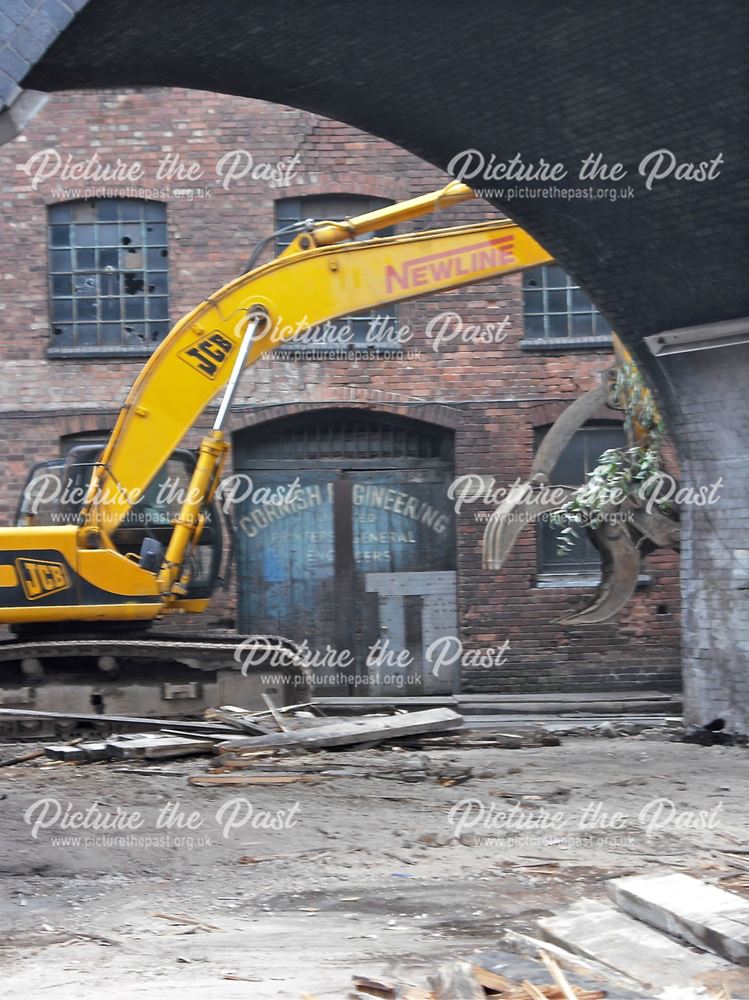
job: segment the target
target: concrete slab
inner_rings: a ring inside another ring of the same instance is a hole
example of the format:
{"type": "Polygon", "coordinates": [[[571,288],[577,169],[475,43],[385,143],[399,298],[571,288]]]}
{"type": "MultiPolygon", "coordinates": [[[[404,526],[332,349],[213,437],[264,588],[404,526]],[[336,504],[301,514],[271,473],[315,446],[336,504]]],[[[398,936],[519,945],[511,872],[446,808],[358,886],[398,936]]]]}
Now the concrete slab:
{"type": "Polygon", "coordinates": [[[717,970],[729,968],[728,964],[715,956],[692,952],[669,937],[610,906],[588,899],[581,899],[561,914],[538,920],[541,936],[553,943],[624,974],[651,988],[680,987],[696,986],[701,982],[700,977],[717,970]]]}
{"type": "Polygon", "coordinates": [[[608,881],[608,891],[619,907],[631,916],[741,965],[749,965],[749,901],[739,896],[680,873],[633,876],[608,881]]]}

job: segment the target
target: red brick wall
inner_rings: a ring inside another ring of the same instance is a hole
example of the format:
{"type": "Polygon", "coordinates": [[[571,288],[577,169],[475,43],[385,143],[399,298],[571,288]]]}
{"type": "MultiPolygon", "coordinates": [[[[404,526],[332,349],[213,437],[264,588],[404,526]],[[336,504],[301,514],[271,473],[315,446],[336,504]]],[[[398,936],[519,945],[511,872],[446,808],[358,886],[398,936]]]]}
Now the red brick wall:
{"type": "MultiPolygon", "coordinates": [[[[338,192],[400,199],[438,188],[449,178],[398,147],[306,112],[235,98],[185,91],[135,90],[57,94],[17,140],[0,148],[0,205],[2,212],[3,256],[0,272],[0,349],[4,390],[0,399],[0,457],[6,471],[0,483],[0,513],[11,516],[28,464],[57,454],[60,435],[107,426],[143,361],[130,359],[53,359],[46,356],[50,335],[47,288],[46,205],[101,183],[50,178],[34,188],[23,166],[32,154],[47,147],[80,161],[97,152],[101,161],[142,164],[143,178],[131,186],[160,189],[168,210],[171,321],[239,273],[256,243],[273,231],[274,198],[338,192]],[[278,188],[248,176],[224,190],[216,175],[216,163],[231,150],[248,150],[257,164],[299,156],[291,186],[278,188]],[[182,164],[198,163],[201,176],[193,180],[156,178],[159,164],[167,153],[177,153],[182,164]],[[210,188],[210,197],[188,199],[177,190],[210,188]]],[[[439,403],[455,416],[456,475],[471,472],[496,476],[500,486],[528,473],[539,404],[550,403],[550,414],[596,383],[596,375],[610,363],[609,351],[531,352],[522,349],[522,295],[518,276],[399,306],[397,319],[415,332],[408,348],[420,352],[419,358],[331,361],[264,359],[244,375],[232,426],[237,429],[260,416],[270,419],[287,407],[350,401],[353,388],[358,404],[377,409],[382,403],[408,414],[420,403],[439,403]],[[508,338],[495,345],[452,343],[436,352],[424,333],[430,318],[449,308],[469,323],[488,324],[510,317],[508,338]]],[[[654,686],[674,682],[678,674],[678,572],[676,556],[663,552],[647,561],[653,584],[639,592],[614,623],[570,630],[551,623],[578,603],[581,591],[537,588],[534,531],[526,531],[502,574],[481,570],[480,542],[484,524],[468,509],[458,519],[459,616],[466,647],[512,642],[505,665],[493,672],[482,670],[464,675],[464,686],[474,690],[654,686]]],[[[488,205],[474,203],[443,212],[416,227],[451,225],[492,216],[488,205]]],[[[230,616],[233,601],[219,598],[214,617],[230,616]]]]}

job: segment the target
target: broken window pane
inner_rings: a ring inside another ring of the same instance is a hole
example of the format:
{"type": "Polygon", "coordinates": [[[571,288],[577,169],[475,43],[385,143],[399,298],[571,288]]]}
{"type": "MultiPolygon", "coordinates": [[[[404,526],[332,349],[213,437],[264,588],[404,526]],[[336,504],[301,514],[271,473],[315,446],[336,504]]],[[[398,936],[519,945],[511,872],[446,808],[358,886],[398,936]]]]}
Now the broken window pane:
{"type": "Polygon", "coordinates": [[[74,294],[79,296],[92,295],[96,293],[96,275],[92,273],[86,274],[74,274],[73,281],[74,294]]]}
{"type": "Polygon", "coordinates": [[[147,249],[146,256],[146,263],[149,270],[162,270],[166,269],[168,265],[167,260],[167,252],[166,248],[157,248],[155,249],[147,249]]]}
{"type": "Polygon", "coordinates": [[[146,341],[145,325],[141,323],[128,323],[123,328],[123,341],[128,346],[142,346],[146,341]]]}
{"type": "Polygon", "coordinates": [[[64,325],[54,324],[52,330],[52,346],[61,348],[74,346],[73,327],[69,324],[64,325]]]}
{"type": "Polygon", "coordinates": [[[135,244],[140,244],[141,240],[141,228],[140,224],[122,224],[120,227],[120,243],[124,246],[129,246],[135,244]]]}
{"type": "Polygon", "coordinates": [[[123,284],[125,295],[136,295],[142,293],[144,289],[144,278],[142,272],[129,272],[124,274],[124,279],[123,284]]]}
{"type": "Polygon", "coordinates": [[[71,204],[72,218],[75,223],[86,223],[95,221],[95,209],[93,201],[78,201],[71,204]]]}
{"type": "Polygon", "coordinates": [[[122,267],[130,270],[135,269],[142,270],[143,266],[143,253],[141,249],[129,247],[122,251],[120,257],[122,267]]]}

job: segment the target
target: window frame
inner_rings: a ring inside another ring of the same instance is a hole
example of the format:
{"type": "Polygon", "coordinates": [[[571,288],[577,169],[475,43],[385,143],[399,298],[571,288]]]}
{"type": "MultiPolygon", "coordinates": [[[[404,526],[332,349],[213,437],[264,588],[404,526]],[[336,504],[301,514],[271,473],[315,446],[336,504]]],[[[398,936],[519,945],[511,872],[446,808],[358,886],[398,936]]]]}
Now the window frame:
{"type": "Polygon", "coordinates": [[[562,351],[572,348],[610,348],[612,343],[612,329],[606,318],[569,274],[554,262],[527,269],[522,273],[523,337],[521,347],[526,350],[543,350],[562,351]],[[575,316],[590,317],[592,334],[574,334],[572,330],[575,316]],[[566,335],[550,335],[549,331],[553,317],[565,317],[566,335]],[[544,331],[543,335],[529,333],[530,319],[540,320],[544,331]],[[564,298],[564,308],[550,308],[551,304],[558,305],[561,294],[564,298]],[[529,308],[531,295],[536,296],[536,308],[529,308]],[[533,285],[528,284],[534,278],[537,283],[533,285]],[[608,332],[598,333],[598,327],[608,332]],[[557,301],[552,304],[552,296],[557,301]]]}
{"type": "MultiPolygon", "coordinates": [[[[570,562],[565,569],[564,562],[569,556],[558,556],[552,561],[545,560],[544,545],[545,538],[556,543],[559,531],[549,524],[548,520],[539,519],[535,525],[536,563],[536,587],[572,587],[597,586],[601,579],[600,558],[596,553],[587,561],[570,562]]],[[[582,436],[615,432],[620,432],[619,444],[605,444],[588,463],[587,447],[583,455],[583,483],[588,473],[594,468],[597,460],[603,452],[612,447],[626,447],[626,437],[623,422],[611,420],[588,421],[576,432],[568,447],[582,436]]],[[[583,485],[574,483],[566,483],[560,475],[559,462],[565,456],[563,452],[551,477],[551,485],[583,485]]],[[[536,428],[534,448],[536,452],[549,428],[536,428]]],[[[595,551],[584,530],[582,534],[587,551],[595,551]]]]}
{"type": "Polygon", "coordinates": [[[115,197],[59,201],[48,205],[46,221],[49,335],[46,353],[49,358],[148,357],[164,341],[171,327],[168,207],[163,201],[115,197]],[[139,254],[138,265],[130,268],[123,266],[123,253],[139,254]],[[141,287],[132,293],[127,293],[124,276],[132,274],[141,287]],[[124,339],[129,332],[134,337],[130,343],[124,339]],[[81,344],[83,334],[92,338],[81,344]]]}

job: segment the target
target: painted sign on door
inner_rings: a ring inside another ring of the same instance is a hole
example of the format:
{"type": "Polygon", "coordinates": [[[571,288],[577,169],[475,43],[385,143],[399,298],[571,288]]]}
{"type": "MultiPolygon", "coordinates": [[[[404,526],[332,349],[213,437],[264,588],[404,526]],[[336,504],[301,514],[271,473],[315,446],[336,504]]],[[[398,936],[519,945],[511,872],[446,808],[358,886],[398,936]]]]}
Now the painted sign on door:
{"type": "MultiPolygon", "coordinates": [[[[285,498],[275,504],[247,499],[238,511],[239,628],[246,632],[275,632],[303,643],[311,655],[319,691],[330,693],[383,694],[439,693],[457,689],[458,677],[435,674],[424,653],[440,633],[457,635],[454,518],[447,491],[452,476],[450,463],[441,456],[380,455],[380,469],[371,442],[367,457],[288,458],[281,446],[274,461],[250,443],[236,451],[244,472],[263,497],[276,494],[285,498]],[[296,487],[291,495],[287,490],[291,481],[296,487]]],[[[401,450],[408,450],[408,438],[404,436],[401,450]]]]}

